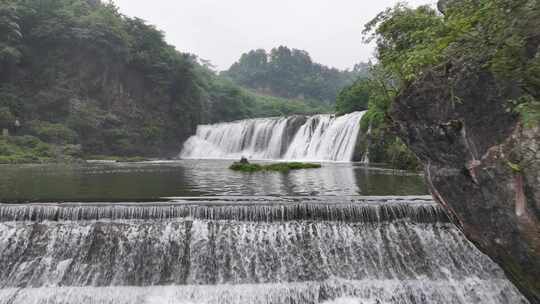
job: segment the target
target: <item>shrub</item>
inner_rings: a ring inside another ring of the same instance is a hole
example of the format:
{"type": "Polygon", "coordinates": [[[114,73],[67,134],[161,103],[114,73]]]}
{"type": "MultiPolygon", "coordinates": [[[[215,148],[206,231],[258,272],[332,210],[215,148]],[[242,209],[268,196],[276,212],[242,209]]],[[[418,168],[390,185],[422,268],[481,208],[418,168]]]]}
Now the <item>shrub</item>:
{"type": "Polygon", "coordinates": [[[366,110],[368,107],[370,90],[369,83],[368,79],[362,79],[347,87],[342,90],[338,95],[336,101],[336,110],[339,115],[353,112],[366,110]]]}
{"type": "Polygon", "coordinates": [[[42,140],[49,142],[60,144],[70,143],[74,143],[77,139],[77,135],[75,132],[64,125],[60,124],[41,121],[34,121],[30,123],[30,132],[42,140]]]}
{"type": "Polygon", "coordinates": [[[23,137],[10,137],[0,141],[0,164],[10,164],[33,163],[49,161],[54,157],[54,152],[53,147],[40,141],[37,139],[30,136],[23,137]]]}
{"type": "Polygon", "coordinates": [[[15,144],[22,147],[27,148],[33,148],[37,147],[40,143],[42,143],[39,139],[33,136],[29,135],[24,135],[26,136],[20,136],[10,137],[10,141],[15,144]]]}
{"type": "Polygon", "coordinates": [[[387,150],[388,157],[390,158],[390,162],[393,168],[399,169],[418,170],[422,167],[416,156],[412,152],[400,139],[396,137],[395,140],[388,145],[387,150]]]}

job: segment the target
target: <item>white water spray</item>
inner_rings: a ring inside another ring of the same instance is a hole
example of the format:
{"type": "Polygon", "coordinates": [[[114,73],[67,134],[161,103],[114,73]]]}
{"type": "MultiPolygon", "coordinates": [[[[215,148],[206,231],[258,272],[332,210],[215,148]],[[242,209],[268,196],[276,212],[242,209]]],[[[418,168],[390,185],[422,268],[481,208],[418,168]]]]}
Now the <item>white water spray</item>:
{"type": "Polygon", "coordinates": [[[425,197],[364,197],[208,198],[203,197],[156,203],[86,203],[0,205],[0,304],[252,304],[288,304],[361,303],[410,304],[430,303],[451,304],[528,304],[497,265],[475,248],[447,218],[439,205],[425,197]]]}
{"type": "Polygon", "coordinates": [[[199,126],[196,134],[187,140],[180,155],[181,158],[194,158],[198,159],[211,158],[236,159],[243,156],[251,159],[337,161],[351,161],[353,156],[360,126],[359,122],[365,112],[356,112],[338,117],[326,114],[307,117],[295,116],[284,118],[274,118],[250,119],[233,122],[199,126]]]}

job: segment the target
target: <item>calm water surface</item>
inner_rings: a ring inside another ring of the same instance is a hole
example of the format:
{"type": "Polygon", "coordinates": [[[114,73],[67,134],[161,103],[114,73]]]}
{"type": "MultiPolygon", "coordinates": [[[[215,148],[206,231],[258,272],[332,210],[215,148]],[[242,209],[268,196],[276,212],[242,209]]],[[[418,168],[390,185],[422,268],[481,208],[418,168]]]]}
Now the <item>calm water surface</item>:
{"type": "Polygon", "coordinates": [[[143,200],[174,196],[217,196],[232,195],[236,196],[253,195],[385,195],[421,195],[427,193],[422,176],[399,173],[389,170],[351,163],[324,163],[321,169],[300,170],[287,173],[267,172],[246,173],[233,171],[227,168],[232,161],[210,160],[182,160],[171,162],[118,163],[75,165],[4,165],[0,166],[0,201],[7,202],[11,201],[76,200],[143,200]]]}

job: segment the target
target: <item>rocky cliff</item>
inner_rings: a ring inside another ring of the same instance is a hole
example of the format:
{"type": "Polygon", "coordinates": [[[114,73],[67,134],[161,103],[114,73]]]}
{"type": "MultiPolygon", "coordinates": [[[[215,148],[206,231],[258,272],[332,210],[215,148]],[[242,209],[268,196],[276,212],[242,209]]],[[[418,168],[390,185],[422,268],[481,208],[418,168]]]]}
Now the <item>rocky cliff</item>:
{"type": "Polygon", "coordinates": [[[468,64],[456,62],[427,73],[403,91],[395,102],[390,112],[397,133],[416,154],[425,166],[425,177],[434,197],[454,216],[465,235],[485,253],[502,266],[508,276],[532,302],[540,304],[540,128],[522,126],[518,116],[508,109],[508,101],[520,93],[518,87],[508,83],[503,90],[492,74],[480,68],[480,64],[468,64]]]}

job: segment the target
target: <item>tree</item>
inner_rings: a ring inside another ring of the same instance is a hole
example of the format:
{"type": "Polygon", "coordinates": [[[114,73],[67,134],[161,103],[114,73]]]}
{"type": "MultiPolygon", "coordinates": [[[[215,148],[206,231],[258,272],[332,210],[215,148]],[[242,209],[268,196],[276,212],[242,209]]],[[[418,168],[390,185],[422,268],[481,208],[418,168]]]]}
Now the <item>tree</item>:
{"type": "Polygon", "coordinates": [[[442,51],[449,45],[446,41],[441,42],[440,37],[446,35],[443,17],[435,10],[428,6],[421,6],[415,9],[410,8],[400,2],[395,7],[387,9],[379,14],[364,27],[364,41],[369,42],[375,40],[377,47],[377,58],[382,67],[392,73],[397,80],[406,82],[412,80],[421,73],[424,68],[434,65],[442,60],[442,51]]]}
{"type": "Polygon", "coordinates": [[[339,91],[346,86],[352,84],[360,73],[355,71],[342,71],[314,63],[308,52],[296,49],[291,49],[285,46],[280,46],[267,53],[264,49],[254,50],[242,55],[239,61],[233,64],[229,70],[222,74],[238,84],[267,94],[285,98],[315,100],[320,104],[333,104],[339,91]]]}
{"type": "Polygon", "coordinates": [[[370,97],[369,84],[369,80],[365,79],[362,79],[349,86],[344,88],[338,95],[336,99],[336,110],[338,114],[343,114],[350,113],[356,111],[362,111],[367,109],[370,97]]]}
{"type": "Polygon", "coordinates": [[[20,48],[20,40],[23,38],[16,10],[16,6],[10,3],[4,3],[0,2],[0,77],[0,81],[7,79],[12,71],[15,65],[19,63],[22,55],[20,48]]]}
{"type": "MultiPolygon", "coordinates": [[[[401,87],[423,75],[423,71],[441,64],[457,61],[466,62],[471,65],[486,67],[497,77],[501,84],[519,85],[522,93],[513,100],[509,100],[509,107],[513,107],[521,113],[525,119],[540,117],[537,111],[540,98],[540,57],[535,47],[540,39],[540,4],[538,0],[460,0],[447,2],[441,6],[444,15],[429,7],[423,6],[413,9],[401,4],[384,11],[365,26],[364,34],[367,41],[376,40],[378,64],[390,74],[392,79],[401,87]]],[[[509,89],[501,86],[501,90],[509,89]]]]}

